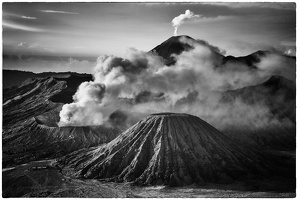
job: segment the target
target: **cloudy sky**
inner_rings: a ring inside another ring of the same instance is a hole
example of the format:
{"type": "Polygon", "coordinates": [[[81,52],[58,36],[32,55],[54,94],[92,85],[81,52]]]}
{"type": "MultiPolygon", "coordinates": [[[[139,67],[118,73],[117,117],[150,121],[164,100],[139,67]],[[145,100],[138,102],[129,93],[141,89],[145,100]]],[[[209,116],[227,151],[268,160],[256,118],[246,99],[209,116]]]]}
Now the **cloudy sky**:
{"type": "Polygon", "coordinates": [[[186,23],[179,27],[178,35],[187,35],[195,39],[202,39],[225,50],[227,55],[241,56],[249,54],[260,49],[264,49],[295,52],[296,34],[295,30],[296,24],[296,3],[165,3],[57,3],[3,3],[2,21],[3,31],[3,53],[7,55],[32,55],[78,57],[96,57],[103,54],[112,54],[118,56],[125,56],[127,48],[132,47],[145,51],[150,50],[173,35],[174,29],[171,23],[173,18],[183,13],[188,9],[197,15],[201,15],[203,19],[190,23],[186,23]]]}

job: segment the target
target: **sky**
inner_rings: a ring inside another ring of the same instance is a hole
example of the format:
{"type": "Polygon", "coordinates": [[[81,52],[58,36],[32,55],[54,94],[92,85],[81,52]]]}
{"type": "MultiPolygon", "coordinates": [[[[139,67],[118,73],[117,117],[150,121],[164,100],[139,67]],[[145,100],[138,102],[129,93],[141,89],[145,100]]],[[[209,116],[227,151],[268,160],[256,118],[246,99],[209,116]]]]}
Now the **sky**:
{"type": "MultiPolygon", "coordinates": [[[[188,10],[203,18],[189,23],[182,24],[179,28],[178,35],[187,35],[195,39],[206,40],[211,44],[225,50],[226,55],[243,56],[258,50],[275,50],[296,55],[296,3],[226,3],[136,3],[72,3],[68,2],[42,3],[7,2],[2,4],[3,55],[25,56],[48,57],[59,57],[67,60],[79,57],[85,59],[77,59],[78,62],[94,62],[98,56],[104,54],[125,57],[128,48],[132,47],[144,51],[149,51],[173,35],[174,31],[171,21],[176,17],[188,10]]],[[[16,65],[5,63],[3,67],[19,69],[16,65]]],[[[43,69],[27,68],[33,71],[43,71],[43,69]]],[[[52,70],[59,70],[60,66],[55,65],[57,69],[52,70]]],[[[79,71],[80,63],[75,71],[79,71]]]]}

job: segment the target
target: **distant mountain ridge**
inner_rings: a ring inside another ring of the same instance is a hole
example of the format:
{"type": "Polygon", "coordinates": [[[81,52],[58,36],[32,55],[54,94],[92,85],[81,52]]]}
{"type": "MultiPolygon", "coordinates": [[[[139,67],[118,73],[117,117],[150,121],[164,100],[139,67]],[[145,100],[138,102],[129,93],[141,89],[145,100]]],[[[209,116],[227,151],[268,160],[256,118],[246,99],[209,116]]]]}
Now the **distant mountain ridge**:
{"type": "Polygon", "coordinates": [[[11,70],[3,69],[3,88],[10,88],[8,87],[16,86],[20,84],[24,81],[29,78],[44,78],[49,77],[66,78],[72,75],[80,76],[85,77],[90,77],[92,78],[91,74],[85,74],[73,72],[49,72],[35,73],[27,71],[13,70],[11,70]]]}
{"type": "Polygon", "coordinates": [[[268,51],[259,50],[246,56],[242,56],[236,57],[229,55],[231,56],[228,56],[224,57],[223,62],[223,64],[225,64],[229,62],[235,62],[241,64],[245,64],[249,67],[256,69],[256,64],[260,62],[261,58],[266,56],[272,54],[272,52],[268,51]]]}
{"type": "Polygon", "coordinates": [[[171,55],[175,54],[179,55],[184,51],[191,51],[195,47],[187,43],[191,43],[197,45],[202,45],[208,47],[211,51],[214,56],[221,61],[222,66],[229,63],[234,64],[240,64],[245,65],[249,68],[253,70],[253,69],[257,69],[257,65],[261,60],[261,58],[272,55],[278,55],[295,61],[296,57],[276,53],[266,50],[259,50],[248,55],[236,57],[231,55],[227,56],[222,55],[218,48],[214,46],[203,40],[196,40],[186,35],[182,35],[178,36],[173,36],[168,39],[148,52],[156,54],[164,59],[164,63],[169,66],[176,63],[175,57],[171,55]]]}

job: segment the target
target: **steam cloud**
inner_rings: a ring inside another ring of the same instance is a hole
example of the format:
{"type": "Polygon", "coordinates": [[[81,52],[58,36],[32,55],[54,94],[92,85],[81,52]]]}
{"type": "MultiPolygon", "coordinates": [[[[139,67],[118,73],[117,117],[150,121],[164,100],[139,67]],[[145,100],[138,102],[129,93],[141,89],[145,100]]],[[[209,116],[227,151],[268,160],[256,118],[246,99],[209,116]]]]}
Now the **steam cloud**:
{"type": "Polygon", "coordinates": [[[74,101],[73,103],[64,105],[60,113],[60,126],[66,125],[80,125],[91,124],[89,125],[98,124],[103,124],[103,117],[101,109],[102,98],[104,97],[105,89],[105,85],[99,83],[93,82],[83,82],[79,87],[77,91],[73,97],[74,101]],[[91,115],[94,117],[89,117],[91,115]]]}
{"type": "MultiPolygon", "coordinates": [[[[239,99],[227,102],[222,102],[222,91],[235,89],[263,82],[273,74],[278,74],[285,61],[284,58],[277,56],[268,57],[263,57],[258,64],[258,70],[250,70],[247,65],[236,63],[230,63],[222,64],[223,56],[215,52],[209,44],[192,41],[182,37],[181,42],[187,43],[194,47],[192,50],[183,52],[179,55],[175,55],[176,63],[171,66],[165,66],[161,58],[155,55],[133,49],[129,49],[128,53],[126,58],[105,55],[98,58],[96,67],[94,69],[94,81],[81,83],[75,95],[73,103],[64,105],[60,114],[59,126],[80,125],[100,125],[109,120],[111,115],[115,122],[118,115],[120,120],[125,120],[128,126],[137,121],[142,117],[151,113],[164,112],[180,112],[192,114],[198,116],[220,129],[232,124],[245,125],[256,128],[273,125],[290,124],[287,120],[277,120],[268,109],[264,102],[259,102],[252,104],[248,104],[239,99]],[[113,114],[116,110],[120,110],[128,116],[126,117],[121,114],[113,114]]],[[[295,61],[291,65],[295,66],[295,61]]]]}
{"type": "Polygon", "coordinates": [[[174,34],[174,36],[177,36],[178,34],[178,30],[179,26],[180,26],[184,23],[188,21],[195,21],[202,18],[202,16],[200,15],[196,15],[192,12],[190,10],[186,10],[184,14],[181,14],[173,19],[172,21],[172,25],[173,25],[175,29],[174,34]]]}

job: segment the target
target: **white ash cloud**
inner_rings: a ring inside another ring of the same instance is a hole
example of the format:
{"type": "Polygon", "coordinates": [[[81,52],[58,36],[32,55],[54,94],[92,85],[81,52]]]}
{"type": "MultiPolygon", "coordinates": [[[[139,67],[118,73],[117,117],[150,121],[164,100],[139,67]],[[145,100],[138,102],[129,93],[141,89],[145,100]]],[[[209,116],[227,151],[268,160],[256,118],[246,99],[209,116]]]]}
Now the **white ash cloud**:
{"type": "Polygon", "coordinates": [[[199,19],[203,17],[201,15],[197,15],[190,11],[191,10],[186,10],[184,14],[181,14],[173,19],[172,21],[172,25],[173,25],[175,29],[174,34],[174,36],[177,36],[178,34],[178,30],[179,26],[180,26],[184,23],[188,21],[194,21],[199,19]]]}
{"type": "Polygon", "coordinates": [[[60,113],[60,119],[59,126],[68,125],[88,125],[101,124],[103,123],[102,104],[102,98],[104,97],[105,89],[105,85],[98,83],[90,81],[91,82],[85,82],[80,85],[77,91],[73,97],[74,101],[73,103],[64,105],[60,113]]]}
{"type": "Polygon", "coordinates": [[[185,23],[191,23],[198,22],[198,21],[203,19],[206,20],[220,19],[224,19],[226,18],[221,16],[215,17],[207,17],[202,15],[196,14],[195,14],[189,10],[186,10],[185,13],[181,14],[178,16],[174,18],[173,17],[172,24],[173,28],[174,26],[174,36],[177,36],[178,34],[178,30],[181,25],[185,23]]]}
{"type": "Polygon", "coordinates": [[[195,41],[199,43],[202,45],[208,46],[211,50],[218,53],[222,55],[225,55],[226,53],[226,51],[225,50],[213,45],[209,44],[207,41],[198,39],[195,41]]]}
{"type": "Polygon", "coordinates": [[[265,76],[267,74],[280,75],[285,77],[290,80],[295,81],[296,79],[296,73],[295,75],[296,69],[296,59],[285,56],[278,54],[269,54],[271,55],[267,55],[263,60],[262,58],[259,64],[258,63],[258,68],[260,72],[261,73],[265,76]]]}
{"type": "MultiPolygon", "coordinates": [[[[258,65],[259,69],[253,70],[244,65],[239,65],[228,63],[222,64],[223,56],[217,53],[208,45],[198,42],[194,43],[182,37],[182,42],[186,42],[195,47],[192,50],[183,52],[179,55],[175,55],[177,62],[171,66],[165,66],[160,57],[130,48],[126,58],[111,56],[102,56],[98,58],[96,66],[94,70],[94,81],[90,82],[82,83],[74,97],[74,103],[64,105],[60,115],[61,119],[60,126],[75,125],[99,125],[109,120],[109,116],[114,112],[121,109],[127,116],[127,118],[121,117],[130,125],[145,116],[151,113],[164,112],[183,112],[195,115],[205,120],[221,130],[226,125],[237,124],[240,126],[249,124],[253,127],[287,124],[288,122],[277,120],[270,112],[264,102],[257,102],[252,104],[248,104],[239,99],[228,102],[221,102],[222,96],[220,91],[235,89],[259,83],[264,81],[277,70],[272,70],[269,62],[272,58],[262,57],[258,65]]],[[[286,61],[276,56],[275,62],[276,66],[286,61]]]]}

